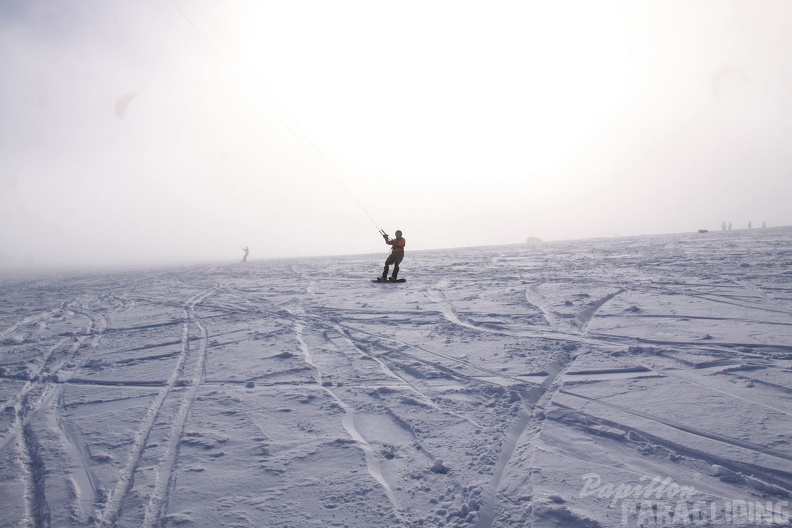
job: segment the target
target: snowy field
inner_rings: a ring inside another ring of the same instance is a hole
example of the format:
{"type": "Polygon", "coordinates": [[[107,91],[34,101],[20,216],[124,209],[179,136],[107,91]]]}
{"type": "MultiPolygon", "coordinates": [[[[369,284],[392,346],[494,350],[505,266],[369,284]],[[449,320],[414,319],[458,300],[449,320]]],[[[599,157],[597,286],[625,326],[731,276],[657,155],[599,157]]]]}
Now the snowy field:
{"type": "Polygon", "coordinates": [[[792,479],[792,228],[611,239],[407,253],[402,269],[406,284],[373,284],[386,255],[321,258],[0,279],[0,498],[2,527],[32,526],[207,527],[437,527],[788,526],[792,479]]]}

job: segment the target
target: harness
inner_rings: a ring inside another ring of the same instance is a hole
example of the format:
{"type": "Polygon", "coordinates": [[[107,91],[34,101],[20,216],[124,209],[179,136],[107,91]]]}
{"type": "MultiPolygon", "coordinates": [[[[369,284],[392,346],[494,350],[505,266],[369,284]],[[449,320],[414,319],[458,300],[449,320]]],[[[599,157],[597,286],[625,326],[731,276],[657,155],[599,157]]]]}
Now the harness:
{"type": "Polygon", "coordinates": [[[404,247],[406,243],[405,239],[403,237],[399,237],[393,241],[392,248],[392,252],[402,252],[404,251],[404,247]]]}

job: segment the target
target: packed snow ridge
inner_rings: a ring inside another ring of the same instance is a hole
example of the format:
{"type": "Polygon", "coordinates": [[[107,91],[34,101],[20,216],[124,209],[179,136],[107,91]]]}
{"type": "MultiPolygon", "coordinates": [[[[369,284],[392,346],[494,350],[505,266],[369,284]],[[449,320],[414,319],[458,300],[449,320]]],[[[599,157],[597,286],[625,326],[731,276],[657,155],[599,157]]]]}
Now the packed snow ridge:
{"type": "Polygon", "coordinates": [[[0,279],[0,504],[0,526],[147,527],[447,527],[788,526],[792,478],[792,228],[778,228],[408,253],[402,266],[406,284],[373,284],[382,259],[372,256],[248,262],[225,265],[0,279]]]}

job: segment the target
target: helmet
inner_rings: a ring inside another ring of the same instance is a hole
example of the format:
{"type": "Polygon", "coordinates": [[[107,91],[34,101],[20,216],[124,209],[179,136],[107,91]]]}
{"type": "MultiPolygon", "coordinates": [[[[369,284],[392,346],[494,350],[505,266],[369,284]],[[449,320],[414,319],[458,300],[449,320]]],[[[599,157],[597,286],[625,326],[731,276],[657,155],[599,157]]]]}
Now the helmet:
{"type": "Polygon", "coordinates": [[[395,237],[399,237],[403,235],[402,234],[401,230],[396,230],[395,235],[397,236],[395,237]]]}

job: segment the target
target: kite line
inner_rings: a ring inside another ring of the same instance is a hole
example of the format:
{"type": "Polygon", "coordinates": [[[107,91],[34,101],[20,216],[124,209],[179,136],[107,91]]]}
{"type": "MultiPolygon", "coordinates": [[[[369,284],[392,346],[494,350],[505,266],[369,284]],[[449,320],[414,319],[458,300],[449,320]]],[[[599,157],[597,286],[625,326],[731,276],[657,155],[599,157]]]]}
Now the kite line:
{"type": "MultiPolygon", "coordinates": [[[[379,232],[384,233],[371,214],[358,199],[346,183],[334,169],[324,155],[282,104],[278,100],[264,82],[270,97],[280,112],[275,111],[272,106],[241,72],[209,37],[184,11],[174,0],[169,0],[176,9],[194,28],[207,42],[222,60],[235,72],[254,95],[278,120],[312,156],[336,183],[360,209],[379,232]]],[[[195,1],[200,6],[223,36],[227,39],[237,56],[250,67],[250,63],[246,60],[245,55],[235,41],[228,33],[209,7],[200,0],[195,1]]],[[[264,76],[258,75],[262,80],[264,76]]],[[[255,71],[251,66],[251,70],[255,71]]]]}

